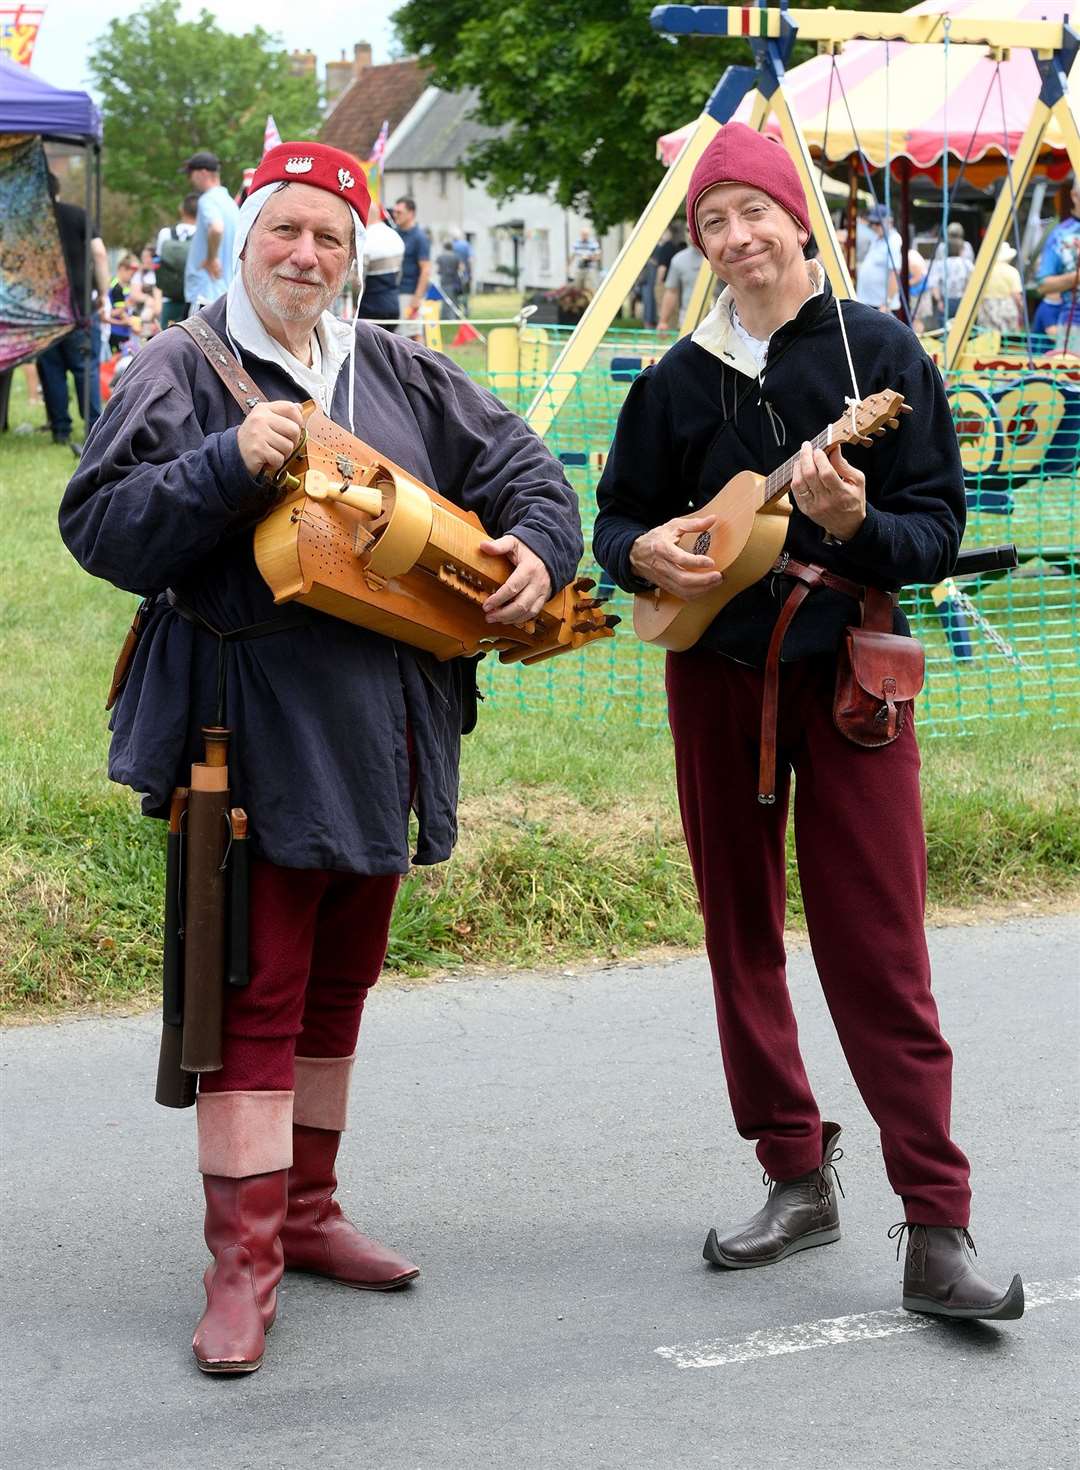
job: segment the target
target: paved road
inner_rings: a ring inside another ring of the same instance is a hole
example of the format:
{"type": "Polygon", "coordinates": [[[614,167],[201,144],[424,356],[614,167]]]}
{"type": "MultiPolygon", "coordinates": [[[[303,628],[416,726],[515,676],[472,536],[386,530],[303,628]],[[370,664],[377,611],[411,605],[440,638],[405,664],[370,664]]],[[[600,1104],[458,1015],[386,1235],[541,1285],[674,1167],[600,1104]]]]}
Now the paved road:
{"type": "Polygon", "coordinates": [[[1041,1304],[1016,1325],[930,1325],[897,1311],[899,1271],[884,1232],[899,1215],[878,1160],[874,1129],[849,1081],[805,952],[792,961],[808,1067],[827,1113],[845,1122],[843,1241],[762,1272],[714,1274],[699,1259],[707,1225],[740,1214],[762,1193],[753,1157],[729,1127],[704,967],[698,960],[585,974],[475,980],[381,993],[369,1010],[343,1180],[357,1217],[424,1263],[416,1288],[389,1296],[357,1294],[311,1278],[289,1278],[263,1371],[242,1381],[204,1380],[188,1351],[203,1264],[190,1114],[171,1114],[151,1104],[156,1025],[152,1017],[16,1029],[4,1034],[4,1227],[8,1306],[0,1367],[4,1389],[3,1465],[14,1470],[345,1470],[639,1470],[778,1470],[936,1470],[1064,1470],[1075,1463],[1078,1429],[1066,1362],[1076,1346],[1077,917],[937,931],[932,937],[944,1027],[958,1054],[956,1134],[975,1159],[976,1238],[989,1273],[1021,1270],[1041,1304]]]}

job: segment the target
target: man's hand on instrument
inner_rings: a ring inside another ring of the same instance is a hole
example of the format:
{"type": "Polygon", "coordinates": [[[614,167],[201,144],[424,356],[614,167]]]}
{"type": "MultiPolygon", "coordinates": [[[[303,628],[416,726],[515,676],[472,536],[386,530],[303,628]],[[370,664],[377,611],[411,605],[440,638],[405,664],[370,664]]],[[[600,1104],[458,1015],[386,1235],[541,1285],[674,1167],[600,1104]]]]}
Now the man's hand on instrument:
{"type": "Polygon", "coordinates": [[[792,495],[800,510],[830,535],[841,541],[849,540],[858,530],[866,516],[865,475],[845,461],[838,445],[828,450],[812,449],[809,443],[803,442],[792,479],[792,495]]]}
{"type": "Polygon", "coordinates": [[[542,560],[526,545],[513,535],[505,535],[499,538],[482,542],[479,549],[486,554],[505,557],[513,563],[514,569],[507,581],[483,603],[482,608],[488,622],[505,623],[519,625],[528,622],[537,615],[552,595],[551,578],[542,560]]]}
{"type": "Polygon", "coordinates": [[[264,472],[272,475],[277,472],[293,452],[299,439],[303,425],[303,418],[299,405],[290,401],[277,401],[257,404],[238,429],[238,445],[245,467],[254,479],[264,472]]]}
{"type": "Polygon", "coordinates": [[[638,577],[686,601],[693,601],[715,590],[724,580],[710,556],[685,550],[677,544],[679,539],[691,532],[699,536],[712,531],[717,517],[711,516],[678,517],[644,534],[634,542],[630,552],[631,567],[638,577]]]}

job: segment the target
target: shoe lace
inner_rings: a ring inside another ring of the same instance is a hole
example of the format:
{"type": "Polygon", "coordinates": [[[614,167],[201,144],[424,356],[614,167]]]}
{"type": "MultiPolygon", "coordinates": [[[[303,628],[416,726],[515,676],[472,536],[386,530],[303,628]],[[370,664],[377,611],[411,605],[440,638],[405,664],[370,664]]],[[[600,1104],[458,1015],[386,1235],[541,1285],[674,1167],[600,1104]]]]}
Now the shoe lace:
{"type": "MultiPolygon", "coordinates": [[[[892,1226],[887,1233],[887,1238],[891,1240],[895,1239],[897,1243],[896,1254],[897,1262],[900,1258],[900,1254],[906,1232],[914,1232],[917,1228],[925,1231],[926,1227],[903,1221],[892,1226]]],[[[974,1242],[967,1228],[960,1227],[963,1239],[974,1255],[978,1255],[974,1242]]]]}
{"type": "Polygon", "coordinates": [[[840,1177],[835,1165],[835,1161],[844,1158],[843,1148],[836,1147],[822,1165],[818,1172],[820,1180],[819,1190],[823,1187],[824,1191],[823,1198],[827,1198],[829,1187],[827,1172],[831,1172],[836,1186],[840,1193],[842,1198],[846,1198],[840,1177]]]}
{"type": "MultiPolygon", "coordinates": [[[[831,1186],[828,1176],[830,1171],[842,1198],[847,1198],[834,1161],[844,1157],[842,1148],[836,1147],[827,1159],[813,1173],[812,1181],[820,1203],[824,1204],[828,1202],[831,1186]]],[[[770,1197],[776,1186],[788,1181],[777,1179],[769,1175],[766,1169],[762,1171],[762,1184],[768,1187],[770,1197]]]]}

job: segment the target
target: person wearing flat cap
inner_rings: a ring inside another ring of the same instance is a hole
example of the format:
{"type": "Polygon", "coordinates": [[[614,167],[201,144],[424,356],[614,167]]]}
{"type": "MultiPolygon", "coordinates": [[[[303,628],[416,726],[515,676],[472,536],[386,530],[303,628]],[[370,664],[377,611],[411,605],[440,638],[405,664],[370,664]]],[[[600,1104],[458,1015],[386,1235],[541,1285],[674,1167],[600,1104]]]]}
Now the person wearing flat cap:
{"type": "Polygon", "coordinates": [[[871,306],[836,298],[820,265],[803,258],[811,227],[799,177],[783,146],[741,124],[729,123],[713,139],[693,172],[686,206],[690,232],[724,289],[701,325],[634,380],[598,488],[594,554],[616,583],[632,593],[668,592],[687,605],[717,592],[724,578],[706,551],[717,522],[699,510],[743,470],[768,475],[790,459],[792,508],[774,569],[733,596],[691,647],[667,655],[666,684],[682,819],[704,920],[723,1060],[736,1129],[755,1146],[770,1188],[764,1206],[743,1223],[708,1230],[704,1258],[720,1269],[760,1268],[839,1238],[837,1123],[823,1121],[801,1057],[785,970],[786,827],[793,779],[798,876],[814,960],[853,1078],[880,1131],[886,1172],[905,1214],[892,1233],[907,1245],[902,1302],[910,1310],[960,1317],[1012,1318],[1024,1310],[1020,1277],[1003,1290],[980,1277],[971,1259],[969,1165],[950,1131],[952,1054],[939,1029],[923,922],[926,858],[914,724],[889,711],[889,743],[853,744],[833,717],[838,657],[863,602],[880,608],[903,649],[908,625],[889,594],[909,583],[936,583],[952,572],[966,517],[962,466],[941,378],[909,329],[871,306]],[[811,441],[863,397],[885,390],[900,392],[912,410],[871,447],[815,448],[811,441]],[[775,722],[762,720],[765,694],[775,701],[775,722]]]}
{"type": "Polygon", "coordinates": [[[494,539],[484,546],[514,564],[510,577],[483,605],[491,628],[527,621],[575,572],[583,548],[577,506],[560,466],[530,429],[446,358],[364,322],[344,322],[329,312],[354,261],[361,273],[368,198],[362,166],[346,152],[306,141],[282,144],[265,154],[237,219],[229,291],[197,317],[227,345],[262,398],[245,414],[183,326],[164,332],[139,353],[96,427],[60,506],[61,536],[85,570],[150,600],[137,646],[113,713],[109,776],[143,794],[144,812],[161,817],[200,751],[202,725],[230,727],[230,789],[251,820],[250,983],[226,993],[221,1070],[201,1074],[196,1104],[199,1169],[205,1186],[206,1305],[192,1344],[198,1367],[207,1373],[240,1374],[259,1368],[283,1270],[311,1271],[363,1291],[402,1288],[419,1274],[411,1259],[360,1232],[336,1202],[337,1161],[362,1010],[385,956],[394,897],[410,862],[410,810],[416,813],[415,863],[442,863],[455,845],[460,736],[473,689],[471,664],[463,666],[294,603],[278,609],[254,559],[253,528],[279,498],[271,479],[299,443],[306,400],[424,483],[478,516],[494,539]]]}

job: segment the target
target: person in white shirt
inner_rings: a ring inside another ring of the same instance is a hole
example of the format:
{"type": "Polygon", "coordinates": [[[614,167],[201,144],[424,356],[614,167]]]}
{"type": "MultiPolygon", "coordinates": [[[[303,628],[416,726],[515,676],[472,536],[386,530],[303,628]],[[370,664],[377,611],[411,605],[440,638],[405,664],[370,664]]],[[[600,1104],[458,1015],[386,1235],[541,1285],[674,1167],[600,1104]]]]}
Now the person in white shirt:
{"type": "Polygon", "coordinates": [[[867,220],[875,236],[858,266],[856,281],[856,299],[881,311],[895,312],[900,306],[898,281],[902,252],[902,242],[899,233],[893,228],[891,215],[883,205],[875,205],[867,213],[867,220]]]}

